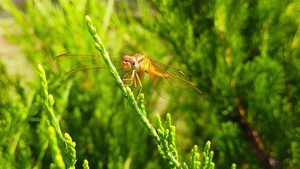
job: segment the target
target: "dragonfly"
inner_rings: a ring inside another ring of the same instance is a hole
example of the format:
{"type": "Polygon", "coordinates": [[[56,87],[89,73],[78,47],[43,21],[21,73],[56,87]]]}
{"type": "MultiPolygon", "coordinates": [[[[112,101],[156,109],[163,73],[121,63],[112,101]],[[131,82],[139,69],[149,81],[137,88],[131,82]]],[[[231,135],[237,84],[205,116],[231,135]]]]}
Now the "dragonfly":
{"type": "MultiPolygon", "coordinates": [[[[186,74],[181,70],[172,66],[164,64],[158,60],[143,54],[138,53],[136,54],[115,54],[110,57],[111,61],[117,70],[120,75],[121,73],[124,86],[128,86],[133,87],[133,93],[139,85],[140,89],[137,96],[137,99],[142,91],[143,86],[142,83],[145,73],[149,74],[152,83],[153,89],[157,92],[159,96],[169,101],[169,93],[188,93],[192,95],[198,94],[202,94],[202,91],[195,86],[195,85],[188,81],[186,74]]],[[[59,67],[64,75],[73,75],[77,77],[85,77],[89,80],[86,81],[92,81],[95,83],[101,83],[111,81],[113,81],[109,71],[105,64],[104,60],[100,55],[96,54],[62,54],[54,58],[52,62],[52,67],[56,68],[59,67]]]]}

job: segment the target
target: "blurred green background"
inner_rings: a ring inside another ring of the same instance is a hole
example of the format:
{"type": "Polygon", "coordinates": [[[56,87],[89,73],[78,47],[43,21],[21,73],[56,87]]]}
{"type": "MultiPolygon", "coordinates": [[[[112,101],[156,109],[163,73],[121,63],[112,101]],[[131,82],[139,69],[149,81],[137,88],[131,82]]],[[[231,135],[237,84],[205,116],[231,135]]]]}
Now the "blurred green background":
{"type": "Polygon", "coordinates": [[[1,25],[0,40],[0,168],[48,168],[52,162],[47,133],[48,123],[41,92],[41,86],[36,64],[41,64],[46,71],[50,94],[55,97],[55,111],[63,133],[68,132],[76,143],[77,160],[76,167],[81,168],[84,159],[88,159],[90,168],[169,168],[158,152],[154,139],[149,136],[146,130],[115,85],[103,83],[99,84],[115,88],[115,92],[106,92],[99,90],[90,90],[77,83],[63,81],[59,73],[51,69],[51,61],[55,56],[65,53],[78,53],[93,54],[98,52],[93,46],[94,42],[88,31],[84,18],[88,14],[92,19],[102,40],[110,53],[142,53],[157,59],[164,63],[182,69],[203,93],[201,96],[177,97],[167,101],[159,97],[152,88],[148,77],[143,81],[143,92],[145,96],[145,104],[149,119],[154,125],[154,117],[157,113],[164,119],[167,112],[171,114],[173,123],[176,127],[176,139],[180,162],[189,162],[190,151],[194,145],[198,145],[201,153],[207,140],[211,140],[216,168],[228,168],[235,162],[238,168],[300,168],[300,45],[300,0],[276,0],[267,1],[261,0],[216,0],[212,1],[196,0],[177,1],[173,0],[154,0],[150,1],[136,0],[65,0],[27,0],[27,2],[3,0],[0,4],[1,25]]]}

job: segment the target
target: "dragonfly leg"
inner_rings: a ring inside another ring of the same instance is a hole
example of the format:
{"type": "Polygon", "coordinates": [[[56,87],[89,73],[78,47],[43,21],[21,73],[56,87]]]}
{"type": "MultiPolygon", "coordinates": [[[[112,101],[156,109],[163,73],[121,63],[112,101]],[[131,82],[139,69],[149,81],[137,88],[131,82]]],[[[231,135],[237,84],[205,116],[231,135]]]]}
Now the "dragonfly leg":
{"type": "MultiPolygon", "coordinates": [[[[126,72],[122,77],[122,79],[124,82],[124,78],[127,77],[129,72],[126,72]]],[[[126,84],[126,82],[124,83],[123,81],[124,84],[126,84]]]]}
{"type": "Polygon", "coordinates": [[[137,100],[138,99],[140,94],[141,94],[142,88],[142,84],[138,74],[136,74],[136,78],[140,86],[140,90],[137,96],[137,100]]]}
{"type": "Polygon", "coordinates": [[[129,79],[123,79],[123,81],[128,82],[126,81],[130,81],[130,84],[128,84],[124,83],[125,86],[131,86],[132,85],[135,72],[135,70],[125,73],[129,75],[128,76],[130,75],[128,73],[132,72],[131,78],[129,79]]]}
{"type": "MultiPolygon", "coordinates": [[[[136,79],[138,79],[134,77],[133,82],[134,80],[134,87],[132,92],[134,92],[137,86],[136,83],[136,79]]],[[[136,73],[134,76],[138,77],[138,75],[136,73]]]]}

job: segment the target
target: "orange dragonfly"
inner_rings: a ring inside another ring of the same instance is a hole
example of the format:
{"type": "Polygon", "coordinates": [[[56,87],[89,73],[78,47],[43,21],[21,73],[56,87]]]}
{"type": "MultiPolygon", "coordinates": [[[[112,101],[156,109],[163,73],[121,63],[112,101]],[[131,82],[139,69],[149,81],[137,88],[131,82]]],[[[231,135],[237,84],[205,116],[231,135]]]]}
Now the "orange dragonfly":
{"type": "MultiPolygon", "coordinates": [[[[133,86],[133,93],[139,84],[140,88],[137,98],[140,94],[142,90],[142,83],[144,76],[144,72],[148,73],[150,77],[153,87],[159,96],[168,100],[168,94],[173,93],[188,93],[194,95],[195,93],[202,94],[201,90],[200,90],[194,85],[188,81],[186,76],[184,72],[174,67],[164,64],[157,60],[145,55],[139,53],[130,55],[126,54],[119,54],[110,58],[118,73],[123,75],[122,79],[125,86],[133,86]]],[[[72,54],[61,54],[63,55],[56,56],[52,62],[52,67],[60,67],[64,74],[74,75],[81,77],[88,77],[87,81],[93,81],[94,84],[105,81],[112,81],[110,73],[103,60],[100,55],[72,54]]]]}

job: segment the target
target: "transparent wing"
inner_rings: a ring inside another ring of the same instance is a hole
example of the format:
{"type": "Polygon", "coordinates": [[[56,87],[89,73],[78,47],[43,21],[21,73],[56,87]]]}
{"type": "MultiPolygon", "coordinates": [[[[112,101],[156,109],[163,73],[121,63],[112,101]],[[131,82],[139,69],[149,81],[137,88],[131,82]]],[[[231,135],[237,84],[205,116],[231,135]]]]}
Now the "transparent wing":
{"type": "MultiPolygon", "coordinates": [[[[58,70],[63,74],[72,73],[72,71],[77,72],[74,70],[79,70],[85,68],[92,68],[106,66],[104,61],[99,54],[63,54],[58,56],[57,56],[53,59],[52,64],[52,68],[58,70]]],[[[122,68],[122,54],[114,54],[110,59],[116,68],[122,68]]]]}
{"type": "MultiPolygon", "coordinates": [[[[67,79],[74,78],[85,86],[90,87],[106,86],[101,84],[105,83],[110,85],[114,84],[114,80],[103,59],[100,55],[73,54],[63,54],[54,58],[52,62],[52,68],[59,71],[63,77],[63,78],[67,79]]],[[[121,77],[124,73],[122,66],[122,57],[120,53],[116,55],[112,55],[111,60],[113,64],[116,68],[121,77]]]]}
{"type": "Polygon", "coordinates": [[[148,57],[152,65],[154,70],[151,70],[151,66],[149,66],[148,70],[154,90],[162,97],[168,100],[170,100],[169,95],[173,94],[178,95],[182,94],[183,93],[190,96],[200,96],[202,93],[196,86],[188,81],[187,77],[184,73],[184,72],[179,69],[176,68],[168,65],[166,65],[155,59],[148,57]],[[163,74],[163,77],[160,77],[155,74],[150,72],[157,71],[163,74]]]}

